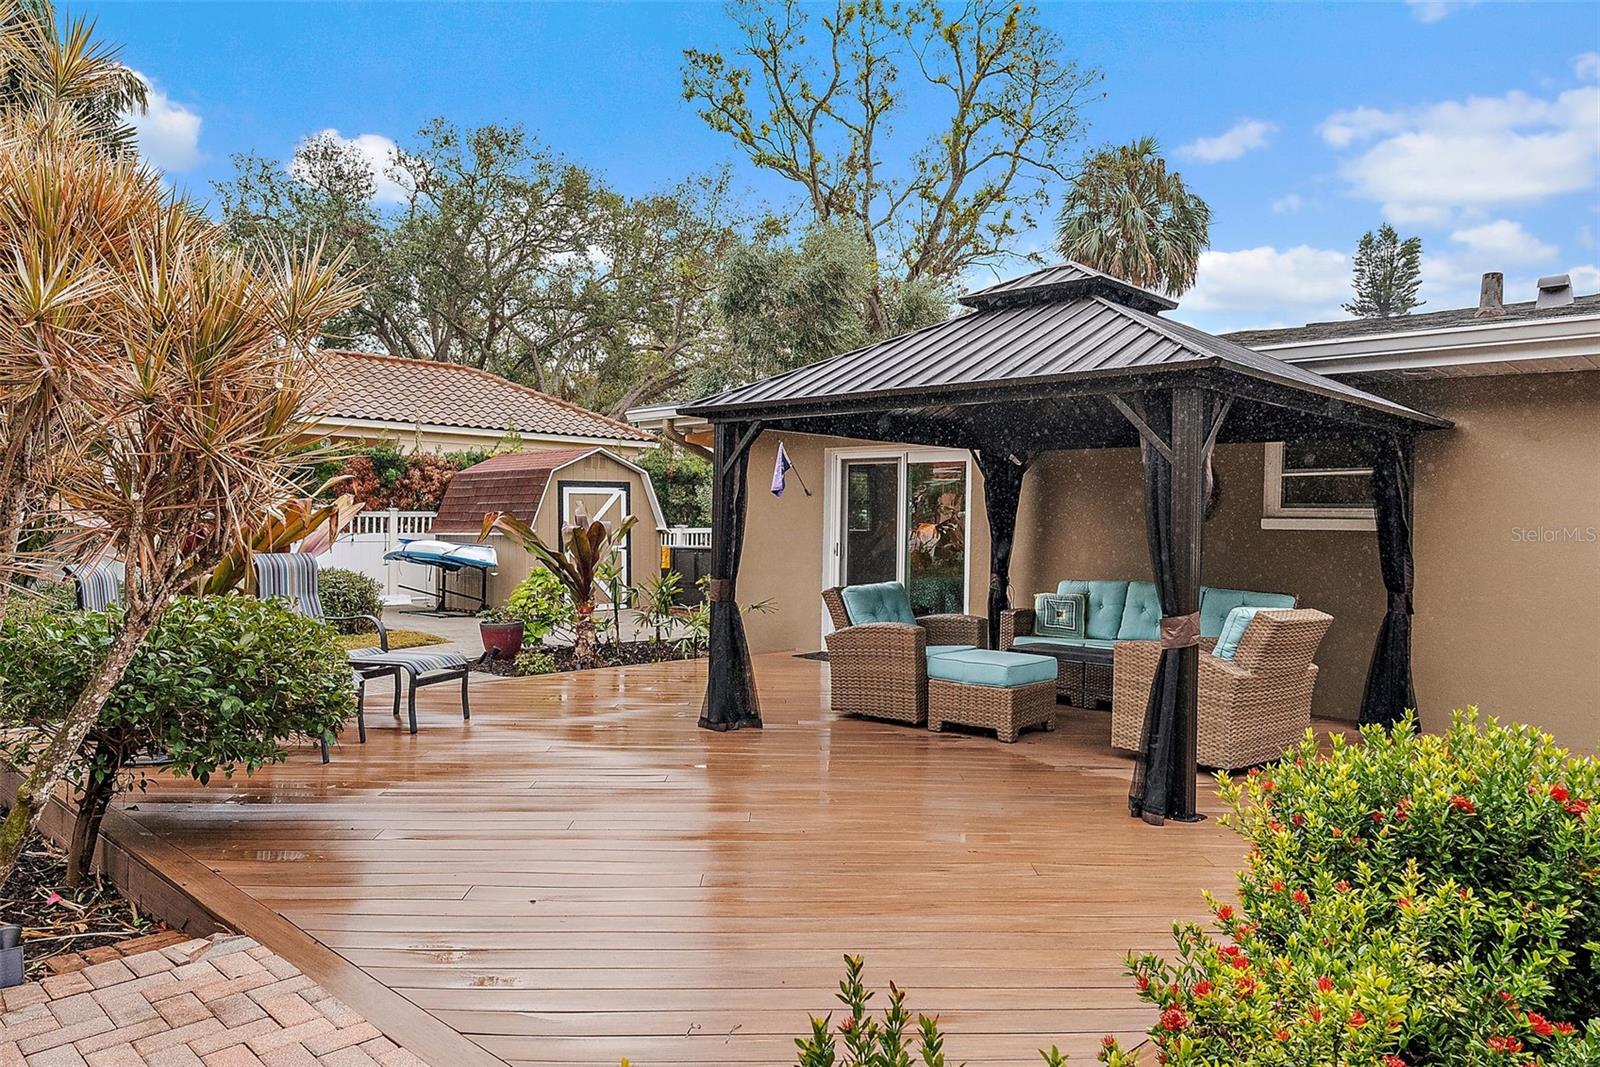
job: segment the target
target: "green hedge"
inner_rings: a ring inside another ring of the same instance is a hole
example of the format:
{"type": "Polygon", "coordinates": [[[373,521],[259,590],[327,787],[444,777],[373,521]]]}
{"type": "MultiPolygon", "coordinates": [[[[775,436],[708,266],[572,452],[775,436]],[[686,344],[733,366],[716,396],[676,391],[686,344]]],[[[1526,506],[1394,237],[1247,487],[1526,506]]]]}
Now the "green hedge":
{"type": "MultiPolygon", "coordinates": [[[[382,586],[375,579],[356,571],[343,568],[326,568],[319,571],[318,590],[325,614],[330,617],[367,615],[382,618],[382,586]]],[[[360,633],[371,629],[371,625],[360,622],[342,622],[334,625],[343,633],[360,633]]]]}

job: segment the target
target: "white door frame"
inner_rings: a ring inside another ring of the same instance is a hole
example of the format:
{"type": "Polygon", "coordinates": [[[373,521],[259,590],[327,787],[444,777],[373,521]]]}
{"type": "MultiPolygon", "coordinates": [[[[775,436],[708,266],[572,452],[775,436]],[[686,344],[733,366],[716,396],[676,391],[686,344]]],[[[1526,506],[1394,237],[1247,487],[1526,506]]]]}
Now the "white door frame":
{"type": "MultiPolygon", "coordinates": [[[[876,445],[829,448],[824,450],[824,499],[822,549],[822,572],[825,588],[840,585],[842,578],[842,513],[843,473],[846,462],[878,460],[898,463],[897,499],[899,503],[897,519],[898,568],[897,579],[903,583],[907,581],[905,506],[908,483],[907,464],[915,462],[959,461],[966,467],[965,490],[966,537],[963,574],[963,609],[971,612],[972,566],[971,537],[974,521],[972,509],[974,470],[971,453],[966,450],[915,446],[876,445]]],[[[834,631],[831,618],[824,605],[821,610],[823,637],[834,631]]]]}
{"type": "MultiPolygon", "coordinates": [[[[608,521],[614,526],[626,518],[630,502],[629,486],[625,483],[596,482],[592,483],[561,481],[559,485],[561,498],[559,521],[563,528],[571,522],[571,501],[574,496],[599,497],[603,502],[597,512],[587,516],[592,521],[608,521]],[[617,514],[611,514],[614,508],[617,514]]],[[[625,586],[631,583],[631,548],[632,530],[613,547],[613,554],[620,555],[622,562],[622,581],[625,586]]]]}

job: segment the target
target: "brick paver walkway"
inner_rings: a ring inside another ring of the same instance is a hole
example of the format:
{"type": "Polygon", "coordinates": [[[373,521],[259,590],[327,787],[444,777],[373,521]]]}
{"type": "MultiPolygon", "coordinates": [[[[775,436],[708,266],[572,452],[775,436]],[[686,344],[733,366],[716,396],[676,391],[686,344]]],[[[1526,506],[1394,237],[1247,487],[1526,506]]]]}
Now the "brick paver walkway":
{"type": "Polygon", "coordinates": [[[247,937],[220,936],[207,940],[194,940],[109,961],[0,991],[0,1067],[428,1067],[279,957],[247,937]]]}

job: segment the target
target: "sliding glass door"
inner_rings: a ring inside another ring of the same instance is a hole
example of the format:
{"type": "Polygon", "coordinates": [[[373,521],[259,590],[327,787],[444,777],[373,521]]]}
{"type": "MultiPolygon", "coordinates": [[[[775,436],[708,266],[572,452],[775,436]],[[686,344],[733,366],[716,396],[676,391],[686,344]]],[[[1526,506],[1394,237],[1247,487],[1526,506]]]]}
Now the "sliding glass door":
{"type": "Polygon", "coordinates": [[[830,526],[828,534],[831,580],[843,586],[895,580],[906,584],[916,614],[966,610],[969,526],[969,470],[967,454],[926,450],[839,450],[829,468],[830,526]]]}

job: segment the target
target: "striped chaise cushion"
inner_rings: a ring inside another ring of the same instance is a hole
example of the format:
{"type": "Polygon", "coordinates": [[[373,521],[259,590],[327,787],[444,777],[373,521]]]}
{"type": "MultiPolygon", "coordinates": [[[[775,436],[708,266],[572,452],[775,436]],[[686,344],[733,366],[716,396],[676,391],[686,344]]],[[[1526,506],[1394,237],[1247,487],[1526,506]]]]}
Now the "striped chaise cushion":
{"type": "Polygon", "coordinates": [[[253,556],[257,585],[257,596],[262,599],[284,599],[300,614],[320,620],[326,616],[318,592],[318,568],[315,557],[302,553],[264,553],[253,556]]]}
{"type": "Polygon", "coordinates": [[[405,650],[385,651],[364,649],[349,651],[348,656],[352,664],[360,665],[377,664],[399,666],[407,669],[416,674],[422,674],[448,670],[459,670],[466,667],[468,660],[460,654],[405,650]]]}
{"type": "Polygon", "coordinates": [[[66,571],[76,585],[79,607],[84,610],[101,611],[122,603],[125,578],[124,565],[119,561],[106,561],[93,564],[67,566],[66,571]]]}

